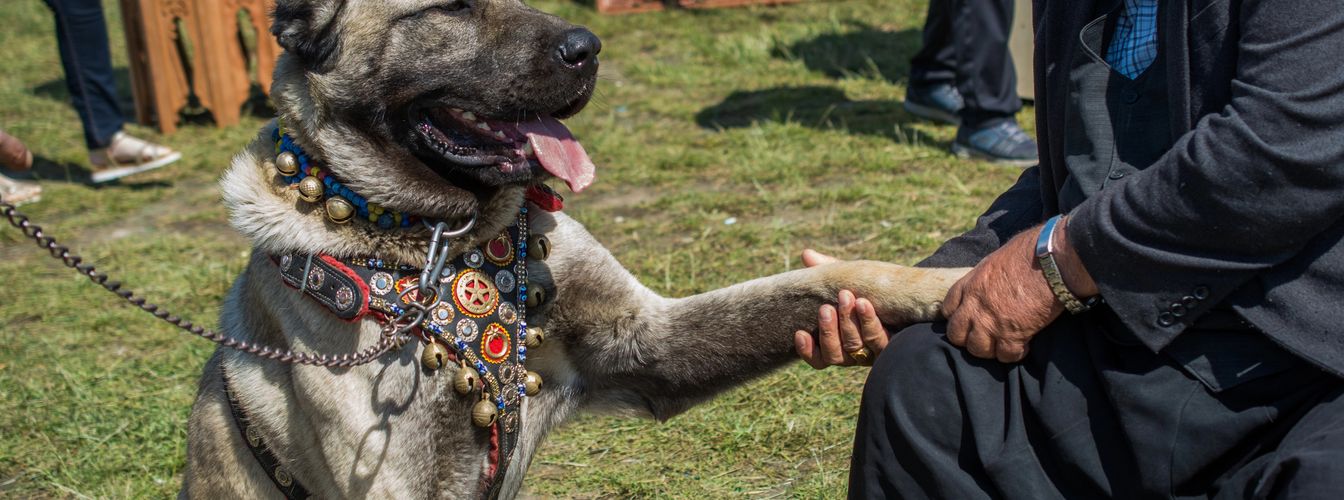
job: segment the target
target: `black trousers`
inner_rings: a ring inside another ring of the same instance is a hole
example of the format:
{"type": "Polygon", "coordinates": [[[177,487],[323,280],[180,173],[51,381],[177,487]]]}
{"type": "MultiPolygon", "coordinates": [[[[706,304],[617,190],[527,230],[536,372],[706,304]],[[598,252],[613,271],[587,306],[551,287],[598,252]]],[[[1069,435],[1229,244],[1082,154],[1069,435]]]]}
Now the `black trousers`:
{"type": "Polygon", "coordinates": [[[1027,359],[1013,366],[976,358],[945,341],[942,324],[918,324],[897,334],[873,367],[864,391],[850,477],[850,498],[1282,498],[1339,498],[1344,492],[1344,382],[1286,353],[1257,331],[1241,329],[1191,329],[1160,354],[1153,354],[1123,329],[1108,311],[1061,319],[1034,339],[1027,359]]]}
{"type": "Polygon", "coordinates": [[[45,0],[54,14],[59,50],[68,88],[73,104],[82,122],[86,144],[89,150],[108,146],[113,135],[122,129],[125,119],[117,103],[116,88],[112,69],[106,20],[100,0],[45,0]]]}
{"type": "Polygon", "coordinates": [[[967,126],[976,127],[1012,117],[1021,109],[1022,103],[1017,94],[1016,76],[1008,45],[1014,10],[1013,0],[930,0],[928,14],[923,33],[923,47],[911,60],[910,87],[917,87],[945,83],[954,84],[966,103],[961,113],[962,122],[967,126]]]}

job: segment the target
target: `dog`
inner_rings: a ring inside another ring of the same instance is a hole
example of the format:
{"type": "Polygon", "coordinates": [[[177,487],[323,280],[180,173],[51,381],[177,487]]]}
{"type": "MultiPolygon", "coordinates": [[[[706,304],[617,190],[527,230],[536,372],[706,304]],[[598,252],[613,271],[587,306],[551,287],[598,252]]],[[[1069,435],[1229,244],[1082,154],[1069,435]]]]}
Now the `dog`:
{"type": "Polygon", "coordinates": [[[271,95],[279,115],[234,160],[220,182],[232,225],[253,242],[252,256],[221,307],[221,332],[234,341],[270,348],[260,356],[221,346],[206,363],[190,417],[182,498],[345,497],[418,498],[515,497],[535,452],[549,431],[582,411],[615,411],[665,420],[719,393],[796,360],[793,331],[814,328],[817,308],[845,288],[872,299],[888,324],[934,320],[945,292],[965,269],[919,269],[868,261],[839,262],[780,274],[685,298],[663,298],[640,284],[578,223],[565,215],[544,181],[559,181],[578,192],[594,180],[594,165],[560,120],[581,111],[594,91],[601,43],[592,32],[513,0],[278,0],[271,30],[285,51],[278,61],[271,95]],[[364,365],[329,367],[289,362],[308,353],[349,354],[390,340],[387,352],[364,365]]]}

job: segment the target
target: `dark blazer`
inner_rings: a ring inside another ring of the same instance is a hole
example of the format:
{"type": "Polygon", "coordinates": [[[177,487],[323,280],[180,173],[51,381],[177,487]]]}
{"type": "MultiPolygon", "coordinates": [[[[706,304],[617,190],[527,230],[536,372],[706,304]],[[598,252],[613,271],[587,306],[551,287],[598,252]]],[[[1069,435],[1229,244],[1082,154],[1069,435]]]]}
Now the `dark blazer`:
{"type": "MultiPolygon", "coordinates": [[[[1162,0],[1159,45],[1165,56],[1174,146],[1153,164],[1094,193],[1071,213],[1068,234],[1110,307],[1151,350],[1159,351],[1214,305],[1226,304],[1291,352],[1335,374],[1344,375],[1344,10],[1336,0],[1162,0]]],[[[1079,33],[1083,26],[1118,4],[1116,0],[1037,0],[1034,5],[1036,113],[1041,162],[994,202],[972,230],[948,242],[920,266],[971,265],[1021,231],[1059,212],[1058,191],[1066,179],[1063,146],[1068,83],[1063,66],[1080,46],[1079,33]]]]}

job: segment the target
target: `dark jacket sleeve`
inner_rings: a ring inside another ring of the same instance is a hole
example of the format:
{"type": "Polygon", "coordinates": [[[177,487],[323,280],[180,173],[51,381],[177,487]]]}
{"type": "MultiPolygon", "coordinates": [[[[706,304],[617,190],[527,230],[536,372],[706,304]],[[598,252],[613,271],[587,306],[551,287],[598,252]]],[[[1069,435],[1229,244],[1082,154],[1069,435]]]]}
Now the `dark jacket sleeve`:
{"type": "Polygon", "coordinates": [[[1152,166],[1102,190],[1074,210],[1067,234],[1112,310],[1154,351],[1163,348],[1197,317],[1267,269],[1287,260],[1344,214],[1344,63],[1344,12],[1336,1],[1247,0],[1242,4],[1239,28],[1237,66],[1229,103],[1220,112],[1205,116],[1152,166]]]}
{"type": "Polygon", "coordinates": [[[1023,172],[1015,184],[997,198],[983,215],[978,218],[974,228],[945,242],[930,256],[918,263],[916,267],[968,267],[976,265],[980,260],[997,249],[1018,233],[1040,222],[1043,216],[1039,167],[1031,167],[1023,172]]]}

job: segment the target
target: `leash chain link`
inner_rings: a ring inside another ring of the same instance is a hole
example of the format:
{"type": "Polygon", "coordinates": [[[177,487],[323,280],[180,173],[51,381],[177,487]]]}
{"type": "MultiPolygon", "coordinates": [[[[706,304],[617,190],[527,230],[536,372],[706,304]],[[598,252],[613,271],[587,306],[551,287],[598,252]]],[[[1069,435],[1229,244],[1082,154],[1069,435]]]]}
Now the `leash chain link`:
{"type": "Polygon", "coordinates": [[[317,354],[276,349],[232,338],[179,317],[124,288],[120,282],[109,280],[109,276],[96,270],[95,265],[83,263],[83,259],[45,233],[41,227],[32,223],[27,216],[17,211],[16,207],[0,199],[0,211],[10,223],[52,256],[110,292],[115,294],[140,309],[168,323],[194,335],[226,347],[261,357],[286,363],[324,367],[344,368],[368,364],[393,349],[404,345],[410,331],[415,328],[417,321],[404,322],[411,310],[386,323],[376,344],[358,352],[339,355],[317,354]]]}

